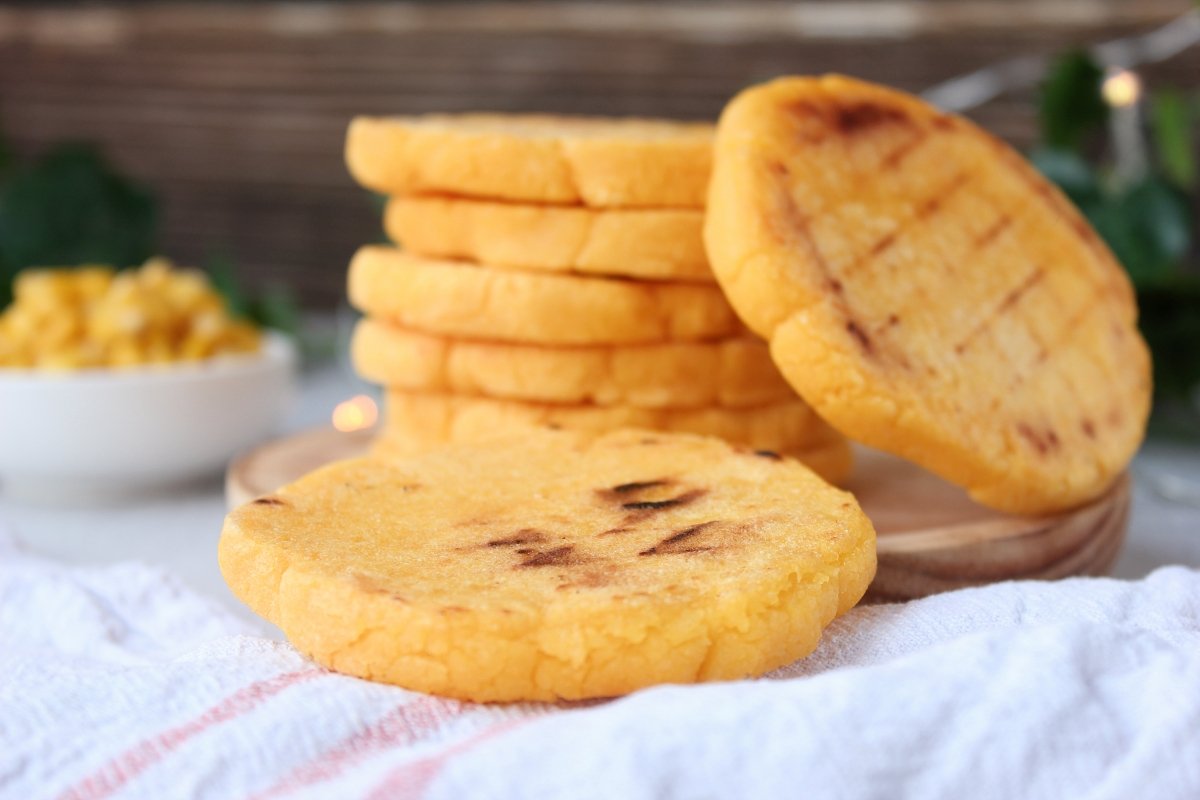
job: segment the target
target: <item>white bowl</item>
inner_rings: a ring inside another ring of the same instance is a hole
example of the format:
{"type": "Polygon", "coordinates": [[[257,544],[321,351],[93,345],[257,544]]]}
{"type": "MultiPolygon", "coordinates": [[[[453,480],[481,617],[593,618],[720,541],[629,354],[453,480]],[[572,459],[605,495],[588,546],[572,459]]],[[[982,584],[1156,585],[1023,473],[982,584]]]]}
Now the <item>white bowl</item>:
{"type": "Polygon", "coordinates": [[[297,357],[295,348],[287,337],[267,333],[260,353],[215,358],[202,362],[121,370],[94,369],[71,373],[0,369],[0,486],[5,496],[58,504],[78,504],[138,494],[218,473],[237,452],[264,439],[280,425],[293,396],[297,357]]]}

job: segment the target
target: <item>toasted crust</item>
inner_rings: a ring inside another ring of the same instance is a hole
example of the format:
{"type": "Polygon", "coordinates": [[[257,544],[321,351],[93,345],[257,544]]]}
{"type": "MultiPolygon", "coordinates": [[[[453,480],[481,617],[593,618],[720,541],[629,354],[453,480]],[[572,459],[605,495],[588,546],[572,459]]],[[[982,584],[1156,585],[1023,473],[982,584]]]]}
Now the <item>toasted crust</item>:
{"type": "Polygon", "coordinates": [[[381,451],[390,454],[418,452],[452,442],[484,441],[546,426],[597,433],[629,427],[666,432],[679,432],[715,436],[741,447],[795,456],[807,462],[807,454],[813,454],[813,469],[834,483],[847,477],[853,464],[848,442],[812,412],[804,402],[796,399],[751,408],[649,409],[626,406],[561,405],[390,389],[386,398],[386,424],[378,443],[381,451]]]}
{"type": "Polygon", "coordinates": [[[796,660],[813,650],[825,625],[859,601],[875,571],[875,531],[850,494],[832,488],[795,461],[759,457],[708,438],[627,431],[599,436],[543,431],[514,440],[445,448],[409,460],[339,462],[230,513],[219,544],[219,565],[234,594],[281,629],[297,648],[331,669],[416,690],[478,701],[552,700],[615,696],[657,683],[723,680],[754,676],[796,660]]]}
{"type": "Polygon", "coordinates": [[[771,341],[772,354],[787,379],[824,418],[850,437],[902,455],[967,488],[976,501],[1018,514],[1054,512],[1099,496],[1126,465],[1142,439],[1150,398],[1149,358],[1136,327],[1136,309],[1128,279],[1100,240],[1065,198],[1012,150],[964,119],[944,114],[905,94],[848,78],[787,78],[745,91],[729,104],[720,121],[705,241],[717,279],[747,325],[771,341]]]}
{"type": "Polygon", "coordinates": [[[704,340],[739,334],[745,330],[716,285],[636,282],[595,277],[495,270],[464,262],[428,259],[385,246],[361,247],[350,265],[349,299],[359,309],[402,326],[430,333],[490,340],[560,345],[613,344],[704,340]]]}
{"type": "Polygon", "coordinates": [[[347,136],[346,159],[350,172],[363,186],[385,194],[446,194],[476,198],[590,206],[600,208],[703,207],[711,166],[712,126],[704,124],[638,119],[614,119],[534,115],[464,114],[384,118],[358,117],[352,121],[347,136]]]}
{"type": "Polygon", "coordinates": [[[390,199],[385,214],[385,228],[389,237],[409,251],[425,256],[468,259],[496,267],[632,277],[647,280],[714,282],[702,241],[703,211],[690,209],[598,209],[519,204],[440,197],[402,196],[390,199]]]}
{"type": "Polygon", "coordinates": [[[562,404],[627,405],[644,408],[748,407],[796,398],[795,393],[779,374],[764,343],[750,336],[699,343],[668,343],[644,345],[559,347],[464,340],[424,334],[367,318],[358,322],[351,345],[351,356],[358,373],[368,381],[399,388],[562,404]]]}

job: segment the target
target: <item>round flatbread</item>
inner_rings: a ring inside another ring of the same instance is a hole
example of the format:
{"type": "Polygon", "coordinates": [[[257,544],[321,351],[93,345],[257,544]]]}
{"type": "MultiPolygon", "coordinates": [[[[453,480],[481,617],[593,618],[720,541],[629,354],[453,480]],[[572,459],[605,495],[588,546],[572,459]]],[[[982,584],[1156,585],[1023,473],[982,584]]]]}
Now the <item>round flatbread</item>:
{"type": "Polygon", "coordinates": [[[681,432],[715,436],[745,448],[795,456],[808,462],[827,480],[837,483],[849,475],[853,457],[846,439],[821,420],[804,401],[794,399],[763,406],[735,409],[649,409],[626,406],[558,405],[447,394],[426,393],[392,389],[387,392],[385,430],[378,440],[388,453],[416,452],[450,442],[479,441],[543,427],[600,432],[630,427],[669,432],[681,432]]]}
{"type": "Polygon", "coordinates": [[[350,265],[349,292],[351,302],[362,311],[414,330],[458,337],[555,345],[618,344],[715,339],[743,333],[744,328],[716,285],[648,282],[491,269],[467,262],[429,259],[384,246],[363,246],[350,265]]]}
{"type": "Polygon", "coordinates": [[[618,276],[650,280],[714,282],[702,241],[703,211],[696,209],[605,209],[532,205],[411,195],[391,198],[385,211],[385,228],[389,237],[412,253],[435,257],[466,259],[496,267],[618,276]]]}
{"type": "Polygon", "coordinates": [[[653,120],[509,114],[444,114],[412,117],[358,117],[352,121],[347,135],[346,158],[350,173],[365,187],[386,194],[444,194],[477,198],[609,208],[702,207],[711,169],[713,127],[708,124],[653,120]]]}
{"type": "Polygon", "coordinates": [[[351,345],[352,362],[360,375],[368,381],[399,388],[562,404],[628,405],[641,408],[687,408],[756,406],[797,398],[794,391],[779,374],[763,341],[747,336],[710,342],[609,346],[558,347],[456,339],[420,333],[366,317],[357,324],[351,345]]]}
{"type": "Polygon", "coordinates": [[[823,417],[849,437],[903,456],[964,487],[982,504],[1017,513],[1055,512],[1098,496],[1126,466],[1142,439],[1150,398],[1149,358],[1137,329],[1135,304],[1127,275],[1072,205],[1013,150],[962,118],[944,114],[906,94],[848,78],[786,78],[745,91],[731,102],[720,119],[705,239],[715,275],[745,322],[767,340],[784,376],[823,417]]]}
{"type": "Polygon", "coordinates": [[[553,700],[616,696],[653,684],[735,679],[758,675],[811,653],[825,625],[859,601],[876,570],[874,529],[851,495],[829,486],[797,462],[740,452],[713,438],[626,431],[598,436],[545,431],[519,439],[443,448],[406,461],[341,461],[235,510],[227,517],[219,545],[219,565],[234,595],[280,628],[300,651],[333,670],[426,692],[477,701],[553,700]]]}

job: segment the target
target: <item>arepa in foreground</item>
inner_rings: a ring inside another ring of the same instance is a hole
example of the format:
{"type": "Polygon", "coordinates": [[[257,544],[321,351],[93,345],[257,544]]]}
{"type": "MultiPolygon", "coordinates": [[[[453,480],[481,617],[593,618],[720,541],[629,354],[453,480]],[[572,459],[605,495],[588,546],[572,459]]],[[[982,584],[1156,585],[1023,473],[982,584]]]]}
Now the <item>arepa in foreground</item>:
{"type": "Polygon", "coordinates": [[[281,628],[297,648],[334,670],[421,691],[479,701],[556,700],[620,695],[652,684],[732,679],[760,675],[812,652],[826,624],[860,600],[875,570],[875,532],[851,495],[829,486],[798,462],[739,450],[712,438],[631,430],[601,435],[547,431],[517,439],[447,447],[406,461],[340,461],[230,513],[218,547],[221,570],[236,596],[281,628]]]}
{"type": "Polygon", "coordinates": [[[838,76],[781,79],[744,91],[725,108],[718,129],[705,232],[710,264],[729,300],[749,327],[770,341],[772,356],[789,382],[824,419],[849,437],[905,457],[966,488],[979,503],[1014,513],[1053,513],[1100,496],[1128,463],[1142,439],[1150,401],[1149,357],[1137,328],[1134,298],[1125,272],[1073,206],[1016,152],[963,118],[945,114],[902,92],[838,76]]]}

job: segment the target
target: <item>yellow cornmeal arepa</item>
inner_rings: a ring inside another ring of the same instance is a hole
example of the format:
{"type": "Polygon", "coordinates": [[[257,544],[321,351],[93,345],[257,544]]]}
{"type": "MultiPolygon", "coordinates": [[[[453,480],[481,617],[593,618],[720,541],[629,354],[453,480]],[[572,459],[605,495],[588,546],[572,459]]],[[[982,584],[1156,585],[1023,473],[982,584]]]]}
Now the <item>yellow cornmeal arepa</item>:
{"type": "Polygon", "coordinates": [[[403,326],[430,333],[491,340],[551,344],[613,344],[714,339],[744,332],[743,326],[716,285],[647,282],[493,269],[465,262],[429,259],[384,246],[363,246],[350,265],[349,297],[358,309],[403,326]]]}
{"type": "Polygon", "coordinates": [[[546,426],[597,433],[627,427],[715,436],[742,447],[796,456],[829,481],[837,482],[847,477],[852,466],[852,453],[846,439],[815,415],[810,407],[799,398],[751,408],[649,409],[627,406],[561,405],[389,389],[386,395],[385,424],[379,440],[382,449],[390,454],[414,452],[452,442],[481,441],[546,426]]]}
{"type": "Polygon", "coordinates": [[[1102,493],[1127,464],[1143,436],[1150,395],[1149,356],[1136,327],[1136,308],[1128,279],[1105,246],[1069,202],[1010,148],[962,118],[945,114],[906,94],[844,77],[785,78],[745,91],[731,102],[720,119],[706,225],[706,243],[716,278],[747,325],[767,339],[782,373],[821,416],[849,437],[903,456],[964,487],[979,503],[1015,513],[1049,513],[1079,504],[1102,493]]]}
{"type": "Polygon", "coordinates": [[[337,462],[230,513],[219,544],[220,567],[235,596],[278,626],[298,649],[332,670],[421,691],[476,701],[557,700],[621,695],[652,684],[733,679],[759,675],[812,652],[825,625],[859,601],[875,571],[875,531],[850,494],[831,487],[795,461],[738,452],[716,439],[628,430],[598,436],[544,431],[516,440],[447,447],[410,460],[337,462]]]}
{"type": "Polygon", "coordinates": [[[405,196],[390,199],[385,214],[385,228],[389,237],[411,252],[434,257],[462,258],[494,266],[525,269],[625,276],[638,279],[713,282],[702,237],[704,213],[698,209],[598,209],[514,204],[439,197],[405,196]]]}
{"type": "Polygon", "coordinates": [[[712,125],[656,120],[509,114],[446,114],[389,118],[357,117],[349,127],[345,155],[349,171],[363,186],[385,194],[440,194],[527,202],[612,207],[703,207],[712,161],[712,125]]]}
{"type": "Polygon", "coordinates": [[[797,398],[779,373],[764,342],[750,336],[706,342],[677,342],[641,345],[557,347],[455,339],[420,333],[365,317],[357,324],[350,348],[356,372],[369,381],[398,388],[457,393],[550,403],[620,405],[650,408],[746,407],[797,398]]]}

